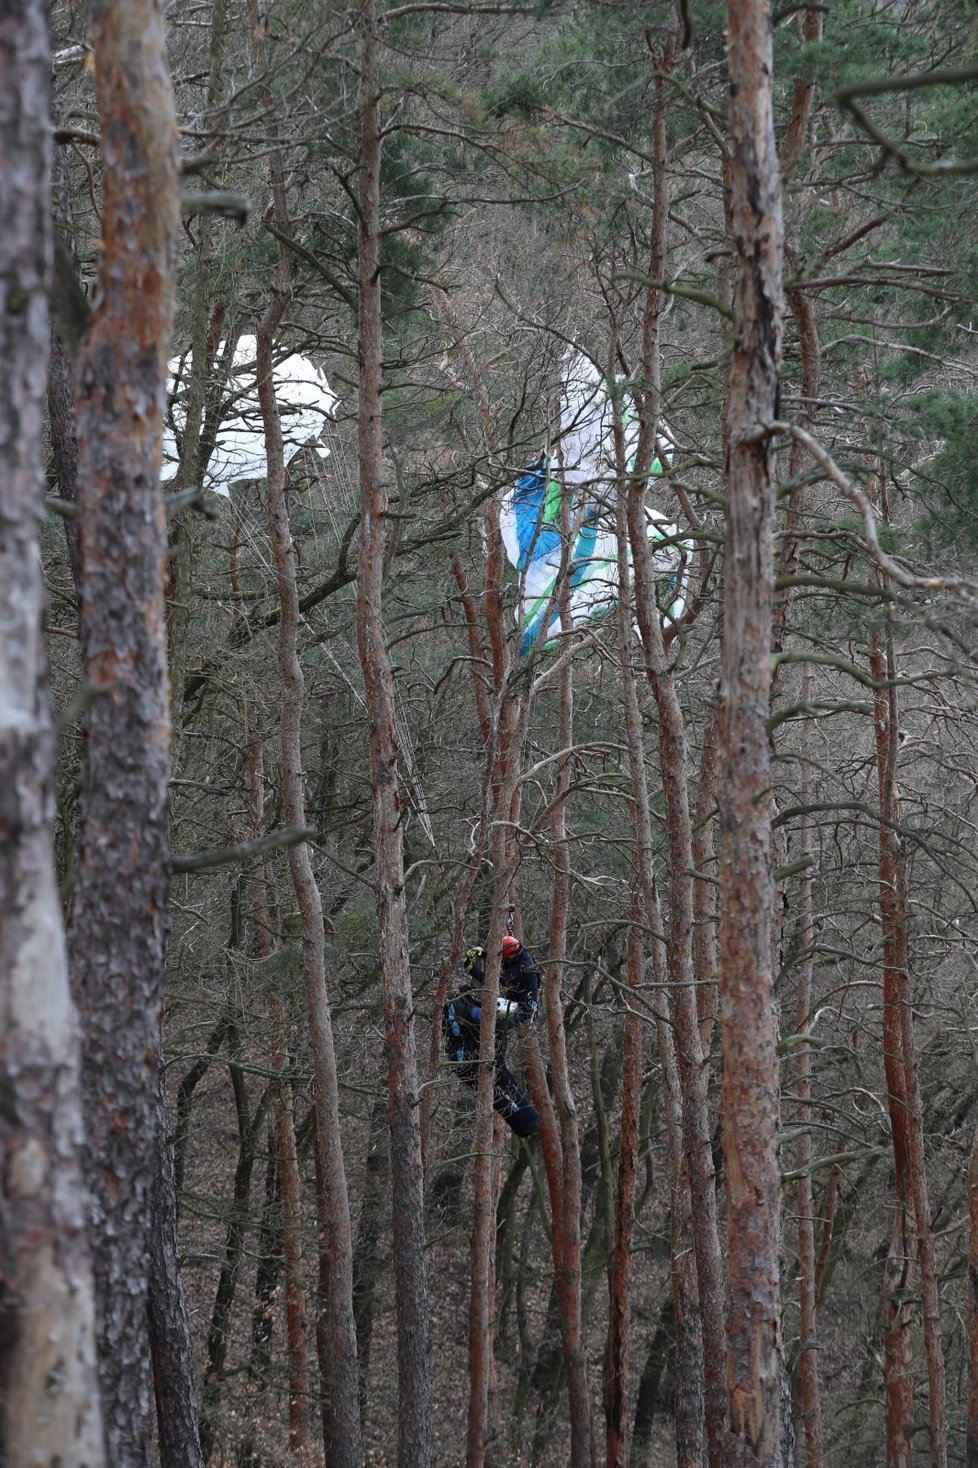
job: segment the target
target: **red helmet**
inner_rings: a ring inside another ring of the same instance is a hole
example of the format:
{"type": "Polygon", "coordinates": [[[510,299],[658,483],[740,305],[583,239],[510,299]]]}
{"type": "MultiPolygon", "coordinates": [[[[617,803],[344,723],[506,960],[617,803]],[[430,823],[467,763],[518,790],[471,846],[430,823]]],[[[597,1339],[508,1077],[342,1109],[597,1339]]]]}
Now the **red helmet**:
{"type": "Polygon", "coordinates": [[[503,938],[501,950],[503,960],[505,961],[514,957],[519,951],[521,945],[519,941],[515,936],[508,935],[503,938]]]}

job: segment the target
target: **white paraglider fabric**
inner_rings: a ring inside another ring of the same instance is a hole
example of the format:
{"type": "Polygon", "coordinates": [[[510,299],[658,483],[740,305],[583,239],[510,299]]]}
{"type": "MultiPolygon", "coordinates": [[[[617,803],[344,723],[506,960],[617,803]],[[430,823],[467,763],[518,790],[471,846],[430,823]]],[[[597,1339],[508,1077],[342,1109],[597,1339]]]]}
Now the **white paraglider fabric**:
{"type": "MultiPolygon", "coordinates": [[[[508,559],[520,574],[521,598],[518,614],[522,619],[521,656],[561,630],[555,590],[562,564],[561,515],[565,503],[574,546],[565,561],[570,593],[570,620],[572,629],[601,618],[615,607],[618,597],[618,569],[613,490],[616,482],[613,403],[596,368],[582,354],[573,353],[567,359],[561,393],[559,446],[556,459],[541,459],[516,480],[501,506],[501,531],[508,559]]],[[[679,618],[684,608],[682,576],[689,549],[676,539],[677,529],[660,512],[646,506],[646,517],[661,601],[669,619],[679,618]]],[[[634,462],[639,425],[628,403],[621,409],[626,463],[634,462]]],[[[658,438],[666,445],[673,443],[667,425],[661,424],[658,438]]],[[[650,473],[660,475],[663,467],[656,458],[650,473]]],[[[665,450],[666,461],[671,463],[671,451],[665,450]]]]}
{"type": "MultiPolygon", "coordinates": [[[[257,392],[255,336],[239,337],[223,394],[223,408],[214,446],[204,477],[204,486],[226,497],[233,482],[267,477],[264,431],[257,392]]],[[[324,372],[307,357],[295,353],[273,367],[273,378],[287,461],[302,447],[311,446],[324,459],[330,450],[320,441],[336,402],[324,372]]],[[[186,421],[185,390],[192,363],[191,352],[169,362],[173,423],[181,434],[186,421]]],[[[173,428],[164,427],[162,480],[172,479],[177,474],[179,455],[173,428]]],[[[224,348],[222,342],[216,358],[220,362],[224,348]]]]}

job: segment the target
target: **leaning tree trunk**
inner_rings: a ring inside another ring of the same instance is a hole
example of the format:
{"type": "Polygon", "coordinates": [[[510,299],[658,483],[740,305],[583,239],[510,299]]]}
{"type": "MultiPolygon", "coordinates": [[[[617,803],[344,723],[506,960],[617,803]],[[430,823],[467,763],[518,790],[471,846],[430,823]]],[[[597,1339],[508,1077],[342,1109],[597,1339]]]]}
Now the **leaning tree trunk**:
{"type": "Polygon", "coordinates": [[[729,1423],[728,1464],[773,1468],[780,1464],[781,1350],[779,1251],[780,1233],[780,1180],[777,1154],[778,1084],[770,925],[774,892],[769,804],[770,766],[767,732],[774,581],[772,562],[774,502],[769,424],[776,419],[782,330],[782,221],[779,170],[773,130],[771,24],[767,0],[728,0],[729,146],[727,221],[734,252],[735,279],[728,398],[729,430],[725,469],[725,577],[719,713],[720,971],[723,1050],[723,1140],[727,1209],[727,1384],[729,1423]]]}
{"type": "Polygon", "coordinates": [[[61,910],[55,878],[51,837],[54,742],[46,685],[39,530],[43,495],[42,425],[49,338],[47,300],[52,249],[48,191],[50,152],[47,7],[41,0],[27,0],[0,13],[0,205],[4,226],[0,240],[0,611],[0,1081],[5,1101],[0,1113],[0,1232],[4,1241],[0,1310],[0,1456],[10,1468],[63,1461],[99,1468],[104,1459],[95,1358],[95,1312],[92,1273],[84,1230],[78,1025],[69,990],[61,910]]]}
{"type": "Polygon", "coordinates": [[[78,364],[79,517],[82,564],[80,629],[86,681],[98,696],[88,713],[80,801],[80,847],[71,943],[72,976],[83,1017],[88,1179],[93,1196],[90,1228],[99,1298],[99,1359],[108,1457],[117,1468],[149,1462],[151,1411],[146,1315],[156,1167],[156,1114],[169,859],[166,826],[169,734],[163,586],[166,539],[159,479],[167,359],[173,319],[176,252],[180,220],[177,134],[166,54],[162,0],[92,0],[96,91],[103,159],[100,298],[78,364]]]}
{"type": "Polygon", "coordinates": [[[383,606],[387,500],[382,461],[381,367],[383,351],[380,262],[380,171],[381,137],[378,27],[372,0],[360,0],[360,90],[361,158],[359,250],[359,357],[358,435],[361,494],[357,588],[357,637],[368,714],[376,893],[387,1059],[392,1189],[395,1227],[393,1244],[398,1350],[398,1461],[402,1468],[424,1468],[431,1458],[430,1306],[426,1266],[423,1206],[423,1170],[419,1116],[419,1083],[414,1032],[403,849],[403,804],[397,770],[393,674],[384,627],[383,606]]]}

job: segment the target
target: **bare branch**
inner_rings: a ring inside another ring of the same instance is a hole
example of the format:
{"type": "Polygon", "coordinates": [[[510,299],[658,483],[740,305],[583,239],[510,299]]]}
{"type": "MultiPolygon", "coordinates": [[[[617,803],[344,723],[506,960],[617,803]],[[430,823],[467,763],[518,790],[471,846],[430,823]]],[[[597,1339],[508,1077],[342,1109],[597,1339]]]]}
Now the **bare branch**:
{"type": "Polygon", "coordinates": [[[978,585],[964,578],[950,577],[920,576],[906,569],[884,551],[879,542],[875,514],[868,496],[852,482],[827,451],[811,433],[795,424],[777,421],[767,426],[763,433],[787,434],[801,444],[822,469],[826,476],[858,510],[862,519],[864,536],[871,555],[886,575],[902,586],[923,590],[950,591],[971,606],[978,604],[978,585]]]}
{"type": "Polygon", "coordinates": [[[306,827],[292,827],[273,832],[255,840],[228,847],[205,850],[183,856],[173,856],[172,869],[174,874],[203,870],[231,864],[247,862],[254,857],[313,839],[316,833],[314,829],[306,827]]]}

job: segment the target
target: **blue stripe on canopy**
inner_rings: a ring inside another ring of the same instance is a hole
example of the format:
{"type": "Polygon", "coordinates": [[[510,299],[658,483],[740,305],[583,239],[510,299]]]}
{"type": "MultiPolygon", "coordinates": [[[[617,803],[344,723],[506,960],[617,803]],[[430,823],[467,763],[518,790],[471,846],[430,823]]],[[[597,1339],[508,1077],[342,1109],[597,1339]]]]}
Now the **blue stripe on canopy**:
{"type": "Polygon", "coordinates": [[[559,526],[546,524],[548,477],[548,465],[545,459],[539,466],[534,465],[516,480],[512,500],[512,508],[516,524],[519,552],[519,569],[524,568],[528,558],[535,560],[550,553],[560,545],[559,526]]]}

